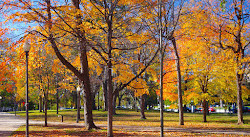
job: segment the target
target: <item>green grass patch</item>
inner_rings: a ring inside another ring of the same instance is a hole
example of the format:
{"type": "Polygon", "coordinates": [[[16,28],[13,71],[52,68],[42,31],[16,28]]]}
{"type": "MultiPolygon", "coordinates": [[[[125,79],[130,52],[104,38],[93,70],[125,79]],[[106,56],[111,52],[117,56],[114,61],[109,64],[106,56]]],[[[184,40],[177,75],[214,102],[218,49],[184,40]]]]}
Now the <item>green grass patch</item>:
{"type": "MultiPolygon", "coordinates": [[[[175,127],[192,128],[190,127],[197,128],[220,129],[235,129],[250,130],[250,114],[244,114],[244,120],[245,124],[241,125],[237,125],[237,114],[222,114],[212,113],[207,116],[207,121],[209,122],[203,123],[203,117],[202,113],[184,113],[184,122],[185,120],[184,126],[179,126],[179,120],[178,113],[170,112],[164,112],[164,127],[175,127]]],[[[117,114],[113,116],[114,125],[120,125],[143,126],[151,126],[160,127],[160,117],[159,111],[146,111],[145,113],[147,119],[140,119],[140,112],[129,110],[116,110],[117,114]]],[[[59,115],[64,115],[64,122],[75,123],[76,121],[76,109],[71,109],[73,110],[67,109],[69,110],[60,110],[59,115]]],[[[94,118],[94,122],[97,124],[107,124],[107,111],[100,111],[94,110],[93,112],[94,118]]],[[[35,120],[44,121],[44,113],[37,110],[31,110],[29,114],[31,120],[35,120]]],[[[58,117],[55,110],[48,110],[48,122],[61,122],[61,117],[58,117]]],[[[25,111],[17,111],[17,115],[25,117],[25,111]]],[[[84,123],[83,109],[81,112],[81,119],[80,123],[84,123]]]]}

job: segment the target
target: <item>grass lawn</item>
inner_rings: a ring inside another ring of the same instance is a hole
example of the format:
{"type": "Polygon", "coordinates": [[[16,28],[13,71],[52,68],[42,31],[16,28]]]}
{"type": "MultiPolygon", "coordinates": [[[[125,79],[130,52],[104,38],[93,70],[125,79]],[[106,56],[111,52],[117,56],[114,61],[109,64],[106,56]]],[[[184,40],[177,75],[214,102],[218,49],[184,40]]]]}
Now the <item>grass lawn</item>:
{"type": "MultiPolygon", "coordinates": [[[[244,114],[244,119],[245,125],[237,125],[237,114],[215,114],[215,113],[208,115],[207,120],[208,120],[207,124],[202,122],[202,113],[184,113],[184,120],[185,122],[183,126],[178,125],[178,113],[166,112],[164,114],[164,127],[171,127],[194,128],[202,129],[225,130],[239,130],[250,131],[250,114],[244,114]]],[[[160,115],[158,111],[146,111],[146,120],[140,120],[140,113],[132,110],[116,110],[117,115],[114,115],[113,120],[114,118],[113,124],[116,125],[141,126],[149,126],[160,127],[160,120],[159,115],[160,115]]],[[[61,136],[66,134],[72,136],[90,135],[91,136],[106,136],[106,129],[102,128],[101,130],[87,131],[82,127],[72,126],[67,126],[63,128],[61,126],[59,129],[58,125],[49,125],[49,127],[44,127],[40,125],[32,125],[30,129],[32,131],[36,131],[34,136],[39,136],[39,133],[43,131],[52,131],[50,133],[55,133],[61,136]]],[[[159,136],[159,132],[125,132],[116,128],[114,132],[116,136],[155,136],[153,135],[159,136]]],[[[75,123],[76,119],[76,110],[63,110],[59,111],[59,114],[64,116],[64,122],[69,123],[75,123]]],[[[100,124],[107,124],[107,112],[94,110],[93,112],[94,116],[94,121],[97,125],[100,124]]],[[[36,111],[30,111],[29,115],[31,120],[35,120],[44,121],[44,113],[34,110],[36,111]]],[[[48,122],[61,122],[61,117],[58,117],[55,110],[48,110],[48,122]]],[[[165,133],[172,136],[174,135],[183,136],[183,134],[190,136],[203,136],[203,134],[191,133],[185,133],[181,132],[177,134],[176,132],[174,133],[169,132],[165,133]]],[[[21,127],[18,132],[14,132],[13,136],[18,135],[24,135],[25,127],[21,127]]],[[[25,111],[18,111],[17,114],[25,118],[25,111]]],[[[83,116],[83,111],[81,111],[81,119],[80,123],[84,123],[83,116]]]]}

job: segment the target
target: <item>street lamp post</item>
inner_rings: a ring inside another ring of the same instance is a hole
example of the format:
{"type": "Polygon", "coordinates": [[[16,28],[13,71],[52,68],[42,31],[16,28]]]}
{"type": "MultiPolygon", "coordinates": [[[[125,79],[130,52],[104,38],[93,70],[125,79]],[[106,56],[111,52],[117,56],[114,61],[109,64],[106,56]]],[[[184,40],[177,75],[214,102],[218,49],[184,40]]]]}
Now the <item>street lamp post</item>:
{"type": "Polygon", "coordinates": [[[25,104],[26,110],[26,137],[30,136],[29,135],[29,119],[28,110],[29,102],[28,104],[29,99],[28,96],[29,98],[28,93],[28,54],[31,46],[30,45],[28,42],[29,41],[26,41],[23,46],[23,49],[25,53],[26,57],[26,106],[25,104]]]}
{"type": "Polygon", "coordinates": [[[77,118],[76,122],[79,123],[80,119],[80,93],[81,89],[79,85],[77,88],[77,118]]]}
{"type": "Polygon", "coordinates": [[[159,25],[159,40],[160,56],[160,124],[161,122],[160,127],[160,136],[163,137],[164,135],[164,128],[163,111],[163,105],[164,107],[163,102],[163,65],[164,53],[162,45],[162,16],[161,12],[162,6],[162,0],[158,0],[158,9],[159,25]]]}

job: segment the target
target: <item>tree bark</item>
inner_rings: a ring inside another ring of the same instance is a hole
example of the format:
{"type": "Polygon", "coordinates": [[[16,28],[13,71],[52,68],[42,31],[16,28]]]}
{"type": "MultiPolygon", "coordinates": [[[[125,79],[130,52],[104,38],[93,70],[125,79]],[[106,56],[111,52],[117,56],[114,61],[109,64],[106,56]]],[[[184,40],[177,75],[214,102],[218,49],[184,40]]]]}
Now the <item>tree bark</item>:
{"type": "MultiPolygon", "coordinates": [[[[42,104],[43,104],[42,110],[44,114],[44,110],[45,110],[45,93],[44,93],[44,97],[42,98],[43,101],[42,101],[42,104]]],[[[45,91],[44,91],[45,92],[45,91]]]]}
{"type": "Polygon", "coordinates": [[[40,94],[39,99],[39,112],[42,112],[42,96],[40,94]]]}
{"type": "Polygon", "coordinates": [[[55,90],[57,90],[56,97],[56,109],[58,115],[59,113],[59,95],[58,88],[55,90]]]}
{"type": "Polygon", "coordinates": [[[118,91],[118,106],[121,106],[121,101],[124,94],[122,94],[120,95],[118,91]]]}
{"type": "Polygon", "coordinates": [[[140,106],[141,108],[140,112],[141,114],[141,119],[146,119],[145,112],[144,113],[145,109],[145,94],[141,96],[140,106]]]}
{"type": "Polygon", "coordinates": [[[108,106],[107,93],[107,82],[108,81],[104,80],[103,85],[103,98],[104,100],[103,111],[107,111],[108,110],[108,106]]]}
{"type": "Polygon", "coordinates": [[[110,13],[107,17],[108,33],[107,37],[108,41],[108,63],[107,61],[108,69],[108,93],[107,91],[108,95],[108,127],[107,136],[109,137],[113,137],[113,130],[112,126],[113,116],[112,117],[113,113],[113,87],[112,83],[113,85],[112,78],[112,30],[113,32],[112,27],[112,22],[113,14],[110,13]]]}
{"type": "MultiPolygon", "coordinates": [[[[80,50],[80,58],[81,70],[81,74],[79,78],[83,84],[84,92],[84,113],[85,127],[89,130],[93,128],[97,128],[94,123],[93,121],[92,106],[92,97],[90,81],[89,74],[89,69],[87,57],[87,41],[85,37],[85,32],[81,31],[78,27],[78,26],[82,24],[81,17],[80,13],[79,15],[78,13],[76,16],[76,24],[77,26],[76,30],[79,36],[78,39],[80,50]]],[[[72,2],[74,6],[76,9],[80,9],[80,0],[72,0],[72,2]]]]}
{"type": "MultiPolygon", "coordinates": [[[[44,96],[45,102],[44,100],[45,104],[44,103],[45,110],[44,108],[45,116],[45,127],[47,127],[48,126],[47,121],[47,114],[48,104],[47,106],[48,100],[48,88],[44,94],[44,96]]],[[[48,85],[49,87],[49,84],[48,85]]]]}
{"type": "Polygon", "coordinates": [[[174,48],[176,58],[176,62],[177,76],[178,93],[178,97],[179,113],[179,125],[184,125],[183,110],[182,95],[181,81],[181,77],[180,64],[180,59],[178,53],[176,42],[174,37],[173,36],[171,40],[174,48]]]}
{"type": "Polygon", "coordinates": [[[236,72],[236,76],[237,90],[237,103],[238,109],[237,108],[238,119],[238,124],[244,124],[243,117],[243,111],[242,96],[242,79],[241,81],[242,74],[239,74],[237,70],[236,72]]]}
{"type": "Polygon", "coordinates": [[[236,62],[237,66],[236,71],[236,75],[237,93],[237,103],[238,109],[237,113],[238,117],[238,124],[244,124],[243,117],[243,113],[242,94],[242,86],[243,74],[239,74],[239,72],[243,67],[242,63],[240,63],[239,59],[244,59],[245,55],[244,54],[247,46],[249,46],[248,43],[245,45],[242,44],[242,40],[241,36],[246,23],[244,23],[244,20],[247,15],[248,14],[244,14],[243,7],[244,0],[239,0],[241,1],[233,1],[234,16],[235,16],[237,20],[234,20],[235,29],[232,32],[227,34],[232,34],[234,38],[234,40],[237,46],[235,47],[233,46],[223,45],[221,38],[222,32],[222,25],[220,25],[219,32],[220,32],[219,37],[219,44],[220,48],[224,50],[229,49],[234,52],[234,53],[236,56],[236,62]]]}
{"type": "Polygon", "coordinates": [[[86,48],[85,45],[81,51],[81,67],[83,75],[83,77],[84,81],[82,81],[84,86],[84,115],[85,125],[88,130],[92,129],[93,128],[97,128],[94,123],[93,121],[92,106],[92,97],[89,75],[89,70],[87,59],[86,48]]]}
{"type": "MultiPolygon", "coordinates": [[[[88,61],[87,58],[87,41],[85,37],[85,32],[80,30],[78,27],[82,24],[81,17],[80,13],[76,15],[76,33],[78,45],[80,48],[80,56],[81,70],[80,72],[68,61],[65,58],[60,52],[60,51],[57,46],[55,39],[53,36],[53,32],[51,31],[52,27],[52,20],[50,0],[46,0],[47,6],[47,15],[48,13],[47,23],[49,31],[49,37],[46,38],[50,41],[50,42],[55,53],[58,58],[62,63],[64,65],[75,74],[78,78],[83,83],[84,91],[84,114],[86,130],[87,129],[97,128],[94,123],[93,120],[92,110],[91,91],[89,75],[88,61]]],[[[76,9],[80,9],[80,0],[72,0],[73,5],[76,9]]]]}
{"type": "Polygon", "coordinates": [[[207,103],[206,99],[203,99],[202,105],[203,107],[203,122],[207,122],[206,115],[207,117],[207,103]]]}
{"type": "Polygon", "coordinates": [[[95,92],[93,92],[92,97],[92,110],[96,110],[97,109],[96,104],[95,96],[95,92]]]}
{"type": "Polygon", "coordinates": [[[116,92],[115,94],[114,92],[113,101],[113,115],[116,115],[116,101],[118,96],[118,92],[116,92]]]}

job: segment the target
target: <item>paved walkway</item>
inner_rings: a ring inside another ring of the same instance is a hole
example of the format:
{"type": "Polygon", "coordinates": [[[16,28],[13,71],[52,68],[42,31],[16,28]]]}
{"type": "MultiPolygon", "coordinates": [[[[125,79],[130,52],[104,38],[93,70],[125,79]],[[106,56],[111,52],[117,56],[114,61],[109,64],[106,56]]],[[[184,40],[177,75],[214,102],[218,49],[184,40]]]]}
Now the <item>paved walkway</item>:
{"type": "Polygon", "coordinates": [[[20,126],[25,124],[25,119],[20,118],[19,116],[15,116],[14,114],[10,114],[5,112],[0,112],[0,137],[3,137],[10,136],[13,131],[17,130],[20,126]]]}
{"type": "MultiPolygon", "coordinates": [[[[25,119],[18,117],[20,116],[16,116],[13,114],[6,113],[4,112],[0,112],[0,137],[3,137],[10,136],[12,132],[18,129],[21,125],[25,125],[25,119]]],[[[164,132],[179,132],[198,133],[203,133],[222,134],[228,134],[241,135],[245,135],[250,136],[250,131],[230,130],[217,130],[205,129],[185,128],[165,127],[164,130],[164,132]]],[[[151,131],[160,131],[160,127],[133,126],[119,125],[114,125],[114,128],[121,129],[125,131],[136,131],[140,132],[151,131]]],[[[71,123],[53,122],[48,122],[48,124],[53,125],[65,125],[84,126],[84,124],[82,123],[71,123]]],[[[44,124],[44,121],[29,121],[30,124],[44,124]]],[[[108,125],[97,125],[97,126],[101,127],[105,127],[108,125]]]]}

